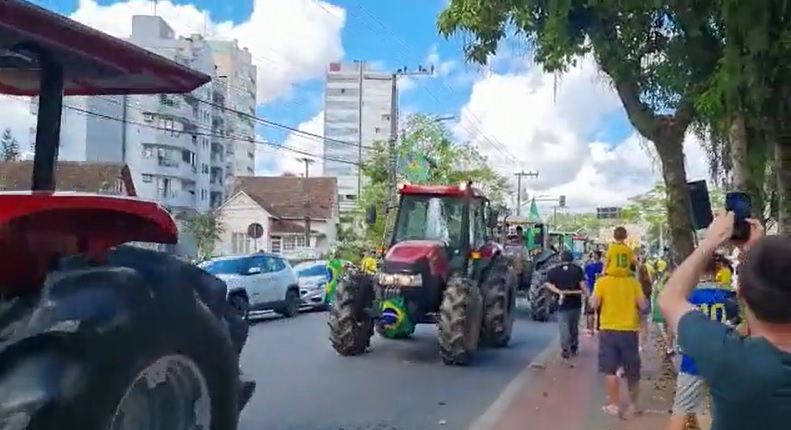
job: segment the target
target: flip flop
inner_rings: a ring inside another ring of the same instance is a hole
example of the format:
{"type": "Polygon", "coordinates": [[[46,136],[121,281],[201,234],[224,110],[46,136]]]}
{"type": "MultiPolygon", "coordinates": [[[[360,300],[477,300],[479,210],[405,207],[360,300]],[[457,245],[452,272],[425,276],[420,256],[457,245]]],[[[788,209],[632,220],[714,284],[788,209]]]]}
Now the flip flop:
{"type": "Polygon", "coordinates": [[[620,410],[618,406],[614,404],[610,404],[602,407],[602,411],[606,414],[612,416],[620,416],[620,410]]]}

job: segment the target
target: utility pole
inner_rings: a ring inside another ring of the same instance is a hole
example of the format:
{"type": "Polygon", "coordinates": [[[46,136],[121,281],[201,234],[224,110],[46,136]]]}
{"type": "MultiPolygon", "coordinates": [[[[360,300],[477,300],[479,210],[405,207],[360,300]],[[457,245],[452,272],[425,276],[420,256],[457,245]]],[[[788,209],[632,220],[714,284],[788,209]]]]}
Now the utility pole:
{"type": "Polygon", "coordinates": [[[309,169],[310,165],[316,161],[307,157],[298,158],[298,161],[305,163],[305,171],[303,181],[304,209],[305,247],[310,248],[311,246],[310,240],[311,236],[311,217],[310,212],[311,208],[310,203],[309,169]]]}
{"type": "Polygon", "coordinates": [[[434,65],[427,68],[421,65],[416,70],[410,71],[406,66],[395,71],[390,77],[391,83],[390,135],[388,141],[389,181],[390,184],[389,189],[388,208],[386,216],[385,235],[385,241],[392,231],[395,220],[395,213],[391,210],[397,206],[397,195],[396,191],[398,178],[397,177],[397,147],[399,119],[398,85],[398,79],[403,76],[431,76],[434,72],[434,65]]]}
{"type": "Polygon", "coordinates": [[[516,216],[521,216],[522,196],[522,177],[536,178],[540,175],[538,171],[527,171],[527,172],[523,170],[514,174],[517,178],[517,193],[516,212],[516,216]]]}
{"type": "Polygon", "coordinates": [[[358,67],[358,154],[357,161],[358,163],[356,167],[357,171],[357,196],[358,200],[362,194],[362,175],[363,155],[363,96],[365,75],[364,73],[367,63],[361,60],[357,60],[356,63],[358,67]]]}

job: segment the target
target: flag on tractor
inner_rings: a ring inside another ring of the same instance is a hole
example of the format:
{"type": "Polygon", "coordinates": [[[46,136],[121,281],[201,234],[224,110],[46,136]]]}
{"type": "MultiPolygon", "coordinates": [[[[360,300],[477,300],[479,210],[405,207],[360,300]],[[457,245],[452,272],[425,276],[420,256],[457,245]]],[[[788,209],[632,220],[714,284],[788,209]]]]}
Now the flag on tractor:
{"type": "Polygon", "coordinates": [[[327,283],[325,289],[325,296],[324,301],[326,305],[330,305],[334,301],[337,284],[344,271],[344,262],[340,259],[332,259],[327,262],[327,283]]]}

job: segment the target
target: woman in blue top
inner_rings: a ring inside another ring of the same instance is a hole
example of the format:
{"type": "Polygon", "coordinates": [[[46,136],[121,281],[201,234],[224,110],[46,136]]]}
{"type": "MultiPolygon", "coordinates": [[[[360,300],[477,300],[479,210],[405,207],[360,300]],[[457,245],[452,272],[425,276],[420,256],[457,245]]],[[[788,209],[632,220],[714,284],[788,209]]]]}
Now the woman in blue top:
{"type": "MultiPolygon", "coordinates": [[[[584,269],[586,278],[586,281],[589,291],[591,297],[592,295],[596,279],[603,271],[603,262],[601,261],[602,253],[598,250],[591,253],[589,260],[585,265],[584,269]]],[[[594,329],[598,329],[598,319],[594,310],[586,302],[584,305],[585,309],[586,329],[589,335],[593,335],[594,329]]]]}

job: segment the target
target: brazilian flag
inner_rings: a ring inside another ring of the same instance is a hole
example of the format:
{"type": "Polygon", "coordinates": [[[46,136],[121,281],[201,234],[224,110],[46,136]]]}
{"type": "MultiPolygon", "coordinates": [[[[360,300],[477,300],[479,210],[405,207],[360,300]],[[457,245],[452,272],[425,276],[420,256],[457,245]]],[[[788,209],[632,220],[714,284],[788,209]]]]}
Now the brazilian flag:
{"type": "Polygon", "coordinates": [[[328,261],[326,274],[327,276],[327,283],[325,289],[325,296],[324,301],[326,305],[330,305],[334,300],[338,281],[342,275],[344,270],[344,262],[340,259],[333,259],[328,261]]]}
{"type": "Polygon", "coordinates": [[[412,182],[421,182],[426,181],[429,177],[430,166],[428,160],[419,154],[402,154],[397,163],[397,168],[399,175],[412,182]]]}
{"type": "Polygon", "coordinates": [[[410,320],[407,313],[406,304],[402,297],[395,297],[389,299],[383,300],[380,305],[380,323],[386,338],[402,338],[410,336],[414,332],[415,326],[410,320]]]}

